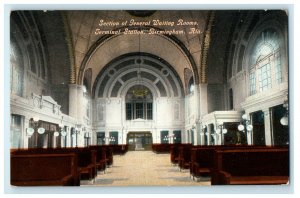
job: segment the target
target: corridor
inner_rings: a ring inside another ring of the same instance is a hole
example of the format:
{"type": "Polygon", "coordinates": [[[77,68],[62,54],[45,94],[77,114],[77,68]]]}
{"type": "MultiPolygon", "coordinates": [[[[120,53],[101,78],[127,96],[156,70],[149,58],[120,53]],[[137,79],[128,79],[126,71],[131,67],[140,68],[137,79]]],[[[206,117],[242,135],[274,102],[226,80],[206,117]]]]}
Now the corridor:
{"type": "Polygon", "coordinates": [[[105,174],[98,172],[98,174],[94,181],[81,181],[81,186],[148,186],[206,186],[211,184],[208,178],[202,178],[202,181],[198,182],[194,181],[190,178],[189,170],[179,171],[178,167],[171,164],[170,161],[170,154],[156,154],[151,151],[134,151],[128,152],[122,156],[118,155],[114,155],[114,162],[112,167],[108,168],[105,174]]]}

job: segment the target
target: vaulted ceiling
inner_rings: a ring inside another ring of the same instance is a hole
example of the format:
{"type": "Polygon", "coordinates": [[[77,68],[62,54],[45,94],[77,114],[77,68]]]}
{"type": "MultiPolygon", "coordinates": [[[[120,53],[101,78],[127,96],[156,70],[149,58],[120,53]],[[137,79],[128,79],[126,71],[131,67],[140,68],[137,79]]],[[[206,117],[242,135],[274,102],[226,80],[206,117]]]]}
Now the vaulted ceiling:
{"type": "Polygon", "coordinates": [[[79,73],[91,67],[92,71],[92,84],[103,67],[115,58],[124,54],[135,52],[143,52],[152,54],[162,58],[172,65],[175,69],[184,83],[184,69],[187,68],[195,72],[199,72],[198,68],[200,67],[201,57],[201,49],[204,38],[204,32],[206,28],[209,15],[209,11],[161,11],[152,12],[150,16],[144,17],[144,15],[140,17],[134,16],[132,12],[126,11],[71,11],[67,12],[68,19],[72,36],[75,60],[75,64],[78,76],[78,83],[82,82],[84,75],[79,73]],[[172,31],[173,29],[184,32],[184,34],[167,35],[157,34],[146,34],[142,35],[136,34],[128,35],[115,35],[104,39],[105,35],[95,35],[96,29],[107,30],[114,30],[120,28],[127,28],[138,27],[138,25],[132,25],[133,20],[135,22],[146,22],[151,21],[151,27],[145,23],[144,29],[147,25],[148,28],[154,27],[159,29],[172,31]],[[189,34],[191,27],[202,31],[198,34],[189,34]],[[184,22],[194,22],[190,25],[180,25],[181,20],[184,22]],[[162,24],[155,26],[154,22],[158,22],[162,24]],[[126,26],[121,23],[127,21],[126,26]],[[102,26],[99,23],[108,23],[102,26]],[[171,22],[175,22],[173,26],[171,22]]]}

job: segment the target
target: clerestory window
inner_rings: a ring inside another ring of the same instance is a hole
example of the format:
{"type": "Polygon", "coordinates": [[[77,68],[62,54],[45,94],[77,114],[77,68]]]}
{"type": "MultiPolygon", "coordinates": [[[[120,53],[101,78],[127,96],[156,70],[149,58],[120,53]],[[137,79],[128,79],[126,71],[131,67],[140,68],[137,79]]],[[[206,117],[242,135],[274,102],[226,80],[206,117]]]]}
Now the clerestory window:
{"type": "Polygon", "coordinates": [[[256,40],[255,45],[252,51],[250,59],[250,70],[249,77],[250,91],[250,95],[254,95],[254,94],[268,90],[282,82],[282,73],[281,54],[282,50],[280,48],[280,41],[279,36],[277,32],[269,29],[262,32],[256,40]]]}
{"type": "Polygon", "coordinates": [[[126,120],[143,119],[148,120],[152,120],[153,118],[153,101],[151,92],[147,87],[140,85],[136,85],[129,89],[129,90],[126,95],[126,106],[125,104],[126,112],[126,120]]]}

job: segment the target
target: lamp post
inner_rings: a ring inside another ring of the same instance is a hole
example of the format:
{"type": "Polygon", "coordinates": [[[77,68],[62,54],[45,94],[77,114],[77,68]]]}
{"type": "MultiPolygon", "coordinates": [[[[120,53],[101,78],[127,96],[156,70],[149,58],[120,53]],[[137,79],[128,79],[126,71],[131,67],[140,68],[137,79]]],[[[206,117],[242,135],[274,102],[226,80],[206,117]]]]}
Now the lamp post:
{"type": "Polygon", "coordinates": [[[29,122],[29,126],[26,130],[28,136],[34,135],[32,134],[34,133],[36,128],[38,127],[38,123],[39,119],[38,117],[34,117],[30,119],[29,122]]]}
{"type": "Polygon", "coordinates": [[[287,126],[289,122],[288,117],[288,96],[287,96],[283,103],[283,107],[286,108],[286,112],[284,116],[280,119],[280,123],[284,126],[287,126]]]}
{"type": "MultiPolygon", "coordinates": [[[[29,135],[31,138],[31,135],[35,134],[34,133],[36,129],[37,131],[37,133],[40,134],[44,134],[45,132],[45,128],[41,127],[39,129],[39,121],[40,121],[39,117],[36,116],[32,118],[29,121],[30,127],[26,129],[27,135],[29,135]]],[[[38,136],[34,136],[34,138],[35,139],[31,140],[32,144],[34,147],[38,147],[39,146],[38,143],[39,138],[38,136]]]]}
{"type": "Polygon", "coordinates": [[[170,145],[171,143],[172,145],[172,141],[170,140],[173,140],[173,143],[176,138],[176,137],[173,133],[172,135],[168,135],[164,137],[164,141],[168,141],[170,145]]]}
{"type": "Polygon", "coordinates": [[[217,137],[216,133],[211,133],[211,137],[209,136],[209,132],[206,132],[208,138],[210,138],[210,142],[209,140],[208,145],[216,145],[217,144],[216,141],[216,137],[217,137]]]}
{"type": "Polygon", "coordinates": [[[90,132],[85,132],[86,146],[87,148],[89,145],[89,144],[91,136],[90,132]]]}
{"type": "Polygon", "coordinates": [[[239,126],[238,125],[238,130],[245,133],[246,138],[246,142],[248,145],[248,132],[251,132],[253,129],[253,125],[251,125],[251,121],[248,118],[247,114],[243,114],[242,116],[242,120],[239,126]]]}
{"type": "Polygon", "coordinates": [[[223,124],[224,123],[219,123],[218,126],[217,130],[216,128],[216,132],[220,137],[221,135],[221,145],[224,145],[224,139],[223,135],[227,133],[227,130],[223,124]]]}
{"type": "Polygon", "coordinates": [[[107,136],[102,139],[105,141],[105,145],[107,141],[107,145],[109,145],[110,142],[115,142],[116,141],[114,137],[112,135],[111,137],[107,136]]]}
{"type": "Polygon", "coordinates": [[[75,135],[75,147],[78,147],[78,134],[80,134],[81,126],[80,124],[76,124],[75,127],[76,128],[73,128],[72,132],[72,136],[75,135]]]}
{"type": "Polygon", "coordinates": [[[66,137],[67,133],[64,129],[64,125],[63,124],[59,124],[59,130],[60,134],[64,139],[63,138],[64,146],[66,149],[66,137]]]}

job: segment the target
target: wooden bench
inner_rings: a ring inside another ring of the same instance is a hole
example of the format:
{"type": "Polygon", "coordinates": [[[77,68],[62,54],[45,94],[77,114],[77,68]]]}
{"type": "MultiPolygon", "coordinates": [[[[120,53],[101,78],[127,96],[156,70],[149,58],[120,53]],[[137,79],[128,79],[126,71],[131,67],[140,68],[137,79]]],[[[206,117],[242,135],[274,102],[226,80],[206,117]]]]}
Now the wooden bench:
{"type": "Polygon", "coordinates": [[[185,169],[189,169],[190,167],[191,155],[191,151],[192,145],[190,144],[182,144],[179,148],[178,164],[180,169],[180,170],[185,169]]]}
{"type": "Polygon", "coordinates": [[[126,153],[128,150],[128,146],[127,144],[124,144],[120,145],[112,145],[113,151],[113,155],[122,155],[126,154],[126,153]]]}
{"type": "Polygon", "coordinates": [[[73,153],[77,155],[77,166],[80,177],[80,179],[92,179],[96,176],[97,172],[96,159],[96,152],[94,149],[84,148],[49,148],[45,149],[41,148],[34,148],[30,149],[25,149],[13,150],[10,155],[15,154],[44,154],[64,154],[73,153]]]}
{"type": "Polygon", "coordinates": [[[179,158],[179,146],[182,144],[175,144],[171,146],[170,149],[170,160],[172,164],[178,164],[179,158]]]}
{"type": "Polygon", "coordinates": [[[11,176],[11,185],[20,186],[72,186],[79,185],[78,181],[79,177],[77,170],[77,158],[76,154],[67,154],[18,154],[16,155],[12,154],[10,158],[11,160],[10,164],[11,164],[10,174],[11,176]]]}
{"type": "Polygon", "coordinates": [[[92,145],[94,146],[90,146],[89,148],[94,149],[96,152],[96,169],[100,171],[104,171],[104,173],[107,167],[106,153],[106,149],[105,146],[97,145],[92,145]]]}
{"type": "Polygon", "coordinates": [[[113,163],[113,146],[111,145],[102,145],[105,147],[106,155],[106,164],[108,167],[112,165],[113,163]]]}
{"type": "MultiPolygon", "coordinates": [[[[199,178],[203,176],[209,176],[211,175],[211,171],[214,167],[214,154],[216,150],[227,150],[254,149],[273,149],[274,147],[267,146],[263,146],[243,145],[212,145],[210,146],[204,145],[202,146],[193,146],[191,149],[191,156],[190,173],[193,178],[199,178]]],[[[275,147],[278,148],[280,147],[275,147]]]]}
{"type": "Polygon", "coordinates": [[[266,149],[258,148],[259,149],[221,150],[215,150],[214,168],[212,169],[211,180],[211,185],[228,185],[233,184],[237,185],[270,184],[287,184],[289,180],[289,152],[288,148],[270,148],[266,149]]]}
{"type": "Polygon", "coordinates": [[[201,147],[197,147],[191,148],[191,158],[190,169],[190,173],[192,177],[210,176],[211,169],[213,168],[214,160],[214,153],[217,148],[213,146],[205,146],[201,147]]]}
{"type": "Polygon", "coordinates": [[[172,144],[152,144],[152,151],[156,153],[157,154],[161,154],[170,153],[170,148],[172,144]]]}
{"type": "Polygon", "coordinates": [[[75,152],[78,154],[78,165],[80,173],[80,179],[89,179],[89,180],[93,179],[97,175],[96,156],[96,152],[94,149],[82,148],[77,148],[72,151],[75,152]]]}

